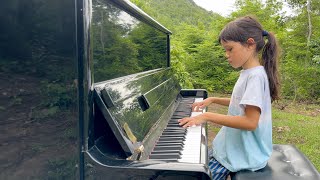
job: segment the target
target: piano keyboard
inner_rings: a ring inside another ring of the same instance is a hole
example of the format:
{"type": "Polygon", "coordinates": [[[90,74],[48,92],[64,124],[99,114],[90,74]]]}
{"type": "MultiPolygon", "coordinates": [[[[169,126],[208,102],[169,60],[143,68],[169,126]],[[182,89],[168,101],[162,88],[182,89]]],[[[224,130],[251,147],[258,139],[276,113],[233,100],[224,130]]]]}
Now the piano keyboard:
{"type": "Polygon", "coordinates": [[[161,160],[182,162],[193,163],[200,163],[201,141],[202,132],[204,132],[203,125],[193,127],[189,127],[185,129],[178,124],[178,120],[185,117],[193,117],[203,112],[192,112],[191,107],[194,102],[198,102],[203,100],[203,98],[183,98],[179,104],[176,110],[173,115],[169,121],[167,126],[160,137],[153,150],[149,156],[149,159],[157,159],[161,160]]]}

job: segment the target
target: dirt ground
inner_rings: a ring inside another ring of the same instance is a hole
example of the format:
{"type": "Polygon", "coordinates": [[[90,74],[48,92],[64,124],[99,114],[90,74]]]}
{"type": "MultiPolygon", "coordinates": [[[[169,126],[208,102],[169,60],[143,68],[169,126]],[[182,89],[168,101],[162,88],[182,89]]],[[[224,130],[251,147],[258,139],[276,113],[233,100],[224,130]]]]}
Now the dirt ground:
{"type": "Polygon", "coordinates": [[[58,171],[60,167],[65,166],[70,157],[73,157],[77,149],[76,139],[71,131],[76,127],[76,118],[70,110],[63,111],[56,108],[42,107],[41,102],[42,98],[39,86],[40,78],[16,75],[11,75],[0,73],[0,130],[1,134],[0,139],[0,147],[1,151],[0,158],[0,179],[32,179],[42,177],[59,176],[64,174],[58,171]]]}

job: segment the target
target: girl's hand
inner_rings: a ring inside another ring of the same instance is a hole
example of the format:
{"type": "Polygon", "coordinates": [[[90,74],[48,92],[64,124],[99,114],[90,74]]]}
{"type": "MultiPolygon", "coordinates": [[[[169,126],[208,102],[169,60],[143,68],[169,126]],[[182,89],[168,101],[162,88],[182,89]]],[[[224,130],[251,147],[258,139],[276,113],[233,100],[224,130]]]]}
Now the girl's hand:
{"type": "Polygon", "coordinates": [[[208,98],[200,102],[196,102],[192,104],[192,111],[198,112],[201,111],[206,107],[212,103],[212,102],[211,98],[208,98]]]}
{"type": "Polygon", "coordinates": [[[198,116],[190,117],[188,117],[178,120],[180,126],[182,126],[184,128],[195,126],[199,125],[207,121],[200,116],[199,114],[198,116]]]}

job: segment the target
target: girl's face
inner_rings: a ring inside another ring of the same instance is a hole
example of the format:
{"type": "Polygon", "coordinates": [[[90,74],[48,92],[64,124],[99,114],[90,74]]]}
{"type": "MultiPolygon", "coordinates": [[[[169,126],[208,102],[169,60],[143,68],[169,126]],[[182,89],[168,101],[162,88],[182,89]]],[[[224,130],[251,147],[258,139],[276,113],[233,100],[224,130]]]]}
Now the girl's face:
{"type": "Polygon", "coordinates": [[[249,63],[253,56],[253,52],[251,47],[247,45],[243,45],[239,42],[231,41],[221,41],[221,44],[225,50],[226,54],[225,55],[228,60],[228,61],[233,68],[236,68],[243,67],[241,68],[246,69],[249,68],[245,65],[249,63]]]}

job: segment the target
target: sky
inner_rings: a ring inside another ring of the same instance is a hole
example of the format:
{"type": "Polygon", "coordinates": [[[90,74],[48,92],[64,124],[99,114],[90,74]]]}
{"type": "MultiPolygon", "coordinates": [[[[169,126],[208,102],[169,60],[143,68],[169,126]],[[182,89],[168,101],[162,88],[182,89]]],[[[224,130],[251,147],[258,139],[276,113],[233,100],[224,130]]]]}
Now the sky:
{"type": "MultiPolygon", "coordinates": [[[[234,5],[236,0],[193,0],[197,5],[209,11],[212,11],[218,13],[223,16],[228,16],[231,12],[235,10],[235,5],[234,5]]],[[[283,11],[285,11],[287,16],[292,15],[293,15],[293,13],[288,6],[287,6],[285,2],[284,5],[283,11]]]]}
{"type": "Polygon", "coordinates": [[[223,16],[227,16],[228,15],[235,9],[234,6],[235,0],[192,0],[199,6],[200,6],[209,11],[212,11],[218,13],[223,16]]]}

